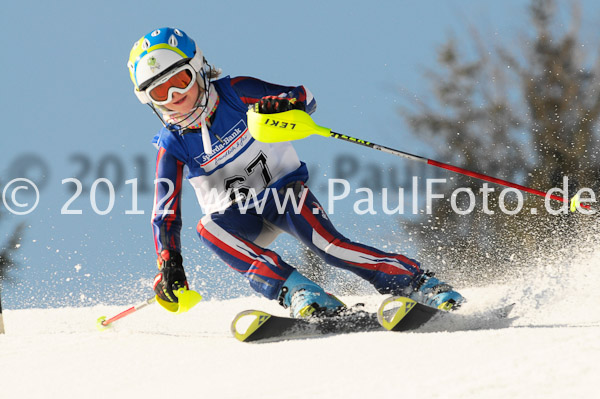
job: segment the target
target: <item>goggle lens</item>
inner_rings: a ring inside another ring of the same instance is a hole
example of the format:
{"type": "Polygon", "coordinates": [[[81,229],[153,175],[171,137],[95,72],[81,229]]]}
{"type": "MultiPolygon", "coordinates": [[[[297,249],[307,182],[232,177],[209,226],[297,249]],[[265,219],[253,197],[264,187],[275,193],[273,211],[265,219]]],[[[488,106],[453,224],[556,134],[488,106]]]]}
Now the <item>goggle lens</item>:
{"type": "Polygon", "coordinates": [[[167,100],[169,96],[169,89],[173,88],[183,89],[187,89],[192,81],[192,77],[191,73],[188,69],[184,69],[174,75],[167,81],[159,85],[152,89],[149,93],[150,97],[155,101],[162,102],[167,100]]]}

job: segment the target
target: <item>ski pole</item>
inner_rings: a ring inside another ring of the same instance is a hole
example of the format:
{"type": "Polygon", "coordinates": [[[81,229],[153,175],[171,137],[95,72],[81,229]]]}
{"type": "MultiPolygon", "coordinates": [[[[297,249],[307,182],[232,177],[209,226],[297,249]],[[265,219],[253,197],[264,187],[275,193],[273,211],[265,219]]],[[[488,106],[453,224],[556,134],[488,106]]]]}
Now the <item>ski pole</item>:
{"type": "Polygon", "coordinates": [[[513,188],[542,197],[547,197],[560,202],[570,204],[573,212],[577,206],[590,210],[590,205],[581,205],[576,195],[572,200],[552,194],[546,194],[545,192],[469,170],[416,155],[335,132],[328,128],[317,125],[306,112],[299,110],[294,110],[273,114],[261,114],[251,109],[247,112],[248,120],[248,125],[251,135],[258,141],[270,143],[299,140],[314,134],[342,140],[412,160],[420,162],[460,174],[497,184],[513,188]]]}
{"type": "Polygon", "coordinates": [[[156,297],[154,296],[148,299],[143,302],[133,306],[118,314],[108,319],[104,315],[97,319],[97,328],[102,331],[108,328],[114,322],[141,309],[156,302],[156,297]]]}
{"type": "Polygon", "coordinates": [[[156,295],[139,304],[135,305],[116,315],[108,319],[104,315],[97,319],[96,326],[101,331],[106,330],[114,322],[156,302],[163,308],[173,313],[178,314],[183,313],[188,311],[201,301],[202,297],[198,292],[183,287],[174,290],[174,295],[178,298],[178,302],[168,302],[161,299],[156,295]]]}
{"type": "Polygon", "coordinates": [[[2,313],[1,296],[1,286],[0,289],[0,334],[4,334],[5,332],[4,324],[3,319],[2,313]]]}

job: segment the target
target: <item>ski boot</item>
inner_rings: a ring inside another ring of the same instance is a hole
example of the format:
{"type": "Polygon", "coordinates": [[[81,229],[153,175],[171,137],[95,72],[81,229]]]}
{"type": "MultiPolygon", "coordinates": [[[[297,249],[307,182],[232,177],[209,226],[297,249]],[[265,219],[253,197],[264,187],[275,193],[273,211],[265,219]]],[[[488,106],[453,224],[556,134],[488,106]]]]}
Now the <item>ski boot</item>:
{"type": "Polygon", "coordinates": [[[347,307],[334,296],[326,293],[320,286],[307,278],[295,270],[284,283],[279,295],[279,303],[285,308],[289,307],[291,316],[295,318],[306,318],[314,316],[329,316],[337,314],[347,307]]]}
{"type": "Polygon", "coordinates": [[[420,276],[417,281],[413,291],[410,295],[410,298],[415,300],[420,303],[446,311],[457,309],[465,300],[461,294],[453,290],[452,286],[434,277],[434,273],[427,271],[420,276]]]}

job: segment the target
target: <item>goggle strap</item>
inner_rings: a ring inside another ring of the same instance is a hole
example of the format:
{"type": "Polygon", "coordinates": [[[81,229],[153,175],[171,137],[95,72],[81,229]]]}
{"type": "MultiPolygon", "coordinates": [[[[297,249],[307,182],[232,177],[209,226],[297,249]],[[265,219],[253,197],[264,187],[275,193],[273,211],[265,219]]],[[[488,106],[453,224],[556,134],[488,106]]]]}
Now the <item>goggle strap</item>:
{"type": "Polygon", "coordinates": [[[140,91],[134,88],[134,92],[139,101],[143,104],[148,104],[152,101],[151,100],[145,91],[140,91]]]}
{"type": "Polygon", "coordinates": [[[206,65],[206,61],[198,47],[197,46],[195,56],[189,61],[189,65],[197,72],[202,72],[204,65],[206,65]]]}

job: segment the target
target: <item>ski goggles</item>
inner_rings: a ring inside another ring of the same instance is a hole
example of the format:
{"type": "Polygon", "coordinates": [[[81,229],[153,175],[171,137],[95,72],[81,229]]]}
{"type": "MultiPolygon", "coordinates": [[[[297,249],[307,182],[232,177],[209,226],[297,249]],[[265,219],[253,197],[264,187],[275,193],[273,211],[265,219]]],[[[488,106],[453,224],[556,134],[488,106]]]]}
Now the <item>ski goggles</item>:
{"type": "Polygon", "coordinates": [[[153,103],[159,105],[163,105],[171,102],[173,98],[173,93],[178,93],[183,94],[190,90],[196,82],[196,72],[189,64],[185,64],[169,72],[152,83],[144,90],[153,103]]]}

